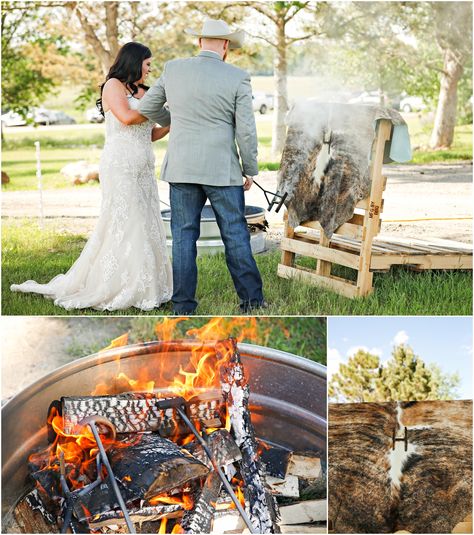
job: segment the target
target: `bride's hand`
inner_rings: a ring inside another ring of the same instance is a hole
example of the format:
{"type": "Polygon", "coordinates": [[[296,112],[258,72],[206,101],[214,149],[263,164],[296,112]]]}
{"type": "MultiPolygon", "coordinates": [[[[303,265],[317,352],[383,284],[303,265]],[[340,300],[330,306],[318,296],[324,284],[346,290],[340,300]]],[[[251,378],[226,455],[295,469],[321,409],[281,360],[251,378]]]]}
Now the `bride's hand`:
{"type": "Polygon", "coordinates": [[[155,126],[152,130],[152,142],[156,141],[163,138],[164,137],[168,134],[170,130],[170,126],[163,127],[155,126]]]}

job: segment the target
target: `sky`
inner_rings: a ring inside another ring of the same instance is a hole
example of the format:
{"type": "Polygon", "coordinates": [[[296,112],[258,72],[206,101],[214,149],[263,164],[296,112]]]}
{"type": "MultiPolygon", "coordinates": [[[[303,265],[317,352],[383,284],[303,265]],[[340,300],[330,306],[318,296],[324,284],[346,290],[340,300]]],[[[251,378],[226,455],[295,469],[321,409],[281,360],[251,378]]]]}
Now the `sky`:
{"type": "Polygon", "coordinates": [[[461,379],[457,399],[473,399],[472,376],[473,372],[472,365],[473,356],[472,345],[472,317],[329,317],[328,322],[328,373],[329,377],[338,370],[340,362],[344,362],[360,348],[380,356],[382,361],[390,359],[393,346],[403,343],[411,346],[416,354],[426,363],[436,363],[444,373],[458,372],[461,379]]]}

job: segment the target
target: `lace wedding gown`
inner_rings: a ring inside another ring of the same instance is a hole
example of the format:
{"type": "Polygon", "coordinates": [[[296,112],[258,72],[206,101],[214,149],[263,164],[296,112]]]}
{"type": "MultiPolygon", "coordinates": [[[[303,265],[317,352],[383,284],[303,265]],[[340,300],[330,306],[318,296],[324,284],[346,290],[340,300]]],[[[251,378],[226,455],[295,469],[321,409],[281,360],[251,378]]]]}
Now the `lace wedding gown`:
{"type": "MultiPolygon", "coordinates": [[[[172,291],[172,272],[166,249],[166,237],[161,215],[151,139],[152,123],[148,121],[138,125],[127,126],[120,122],[110,110],[105,113],[106,140],[100,163],[99,173],[102,191],[102,200],[100,214],[96,227],[78,259],[66,274],[60,274],[46,284],[29,281],[11,287],[12,291],[39,293],[54,300],[55,305],[68,309],[92,308],[109,311],[134,307],[144,310],[150,310],[171,299],[172,291]]],[[[137,109],[138,99],[130,96],[129,101],[131,109],[137,109]]]]}

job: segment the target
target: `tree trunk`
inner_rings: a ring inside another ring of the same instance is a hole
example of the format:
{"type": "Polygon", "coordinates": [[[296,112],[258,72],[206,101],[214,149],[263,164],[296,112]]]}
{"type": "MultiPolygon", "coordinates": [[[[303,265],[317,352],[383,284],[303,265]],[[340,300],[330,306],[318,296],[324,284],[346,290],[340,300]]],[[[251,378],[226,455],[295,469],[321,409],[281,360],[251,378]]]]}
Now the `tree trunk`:
{"type": "Polygon", "coordinates": [[[107,74],[111,66],[118,51],[118,2],[107,2],[105,5],[105,16],[104,20],[105,24],[108,50],[103,44],[96,32],[96,28],[90,23],[86,11],[83,11],[85,6],[81,3],[77,2],[65,2],[65,7],[69,9],[71,15],[76,15],[80,23],[84,33],[87,44],[94,50],[100,61],[104,75],[107,74]]]}
{"type": "Polygon", "coordinates": [[[430,147],[434,149],[446,148],[450,147],[453,141],[456,120],[457,98],[457,86],[463,72],[463,67],[452,50],[446,49],[444,53],[444,68],[441,77],[440,90],[436,114],[435,121],[430,141],[430,147]]]}
{"type": "Polygon", "coordinates": [[[285,25],[284,20],[279,20],[276,26],[277,47],[275,53],[274,67],[275,95],[275,106],[273,123],[272,144],[272,153],[274,157],[278,157],[282,152],[285,140],[286,134],[285,118],[289,108],[288,104],[287,81],[287,67],[285,25]]]}

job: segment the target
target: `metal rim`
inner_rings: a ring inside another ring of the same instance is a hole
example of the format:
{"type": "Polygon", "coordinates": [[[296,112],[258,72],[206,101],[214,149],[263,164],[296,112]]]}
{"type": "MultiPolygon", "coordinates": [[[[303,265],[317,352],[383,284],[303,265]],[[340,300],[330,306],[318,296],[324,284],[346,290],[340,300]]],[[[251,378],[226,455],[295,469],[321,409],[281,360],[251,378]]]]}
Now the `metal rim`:
{"type": "MultiPolygon", "coordinates": [[[[177,347],[175,346],[170,347],[169,342],[153,341],[138,344],[134,344],[95,353],[75,360],[60,367],[39,379],[25,388],[6,402],[2,408],[2,412],[5,418],[9,411],[13,410],[27,399],[35,395],[46,387],[74,373],[109,362],[117,358],[129,358],[141,353],[143,354],[150,353],[155,349],[159,352],[159,348],[169,351],[178,351],[177,347]]],[[[238,349],[244,355],[271,361],[275,361],[315,375],[322,379],[326,380],[327,372],[325,366],[305,358],[286,352],[262,346],[245,343],[238,343],[238,349]]],[[[179,340],[180,345],[179,351],[184,351],[200,346],[202,342],[189,340],[179,340]]]]}

